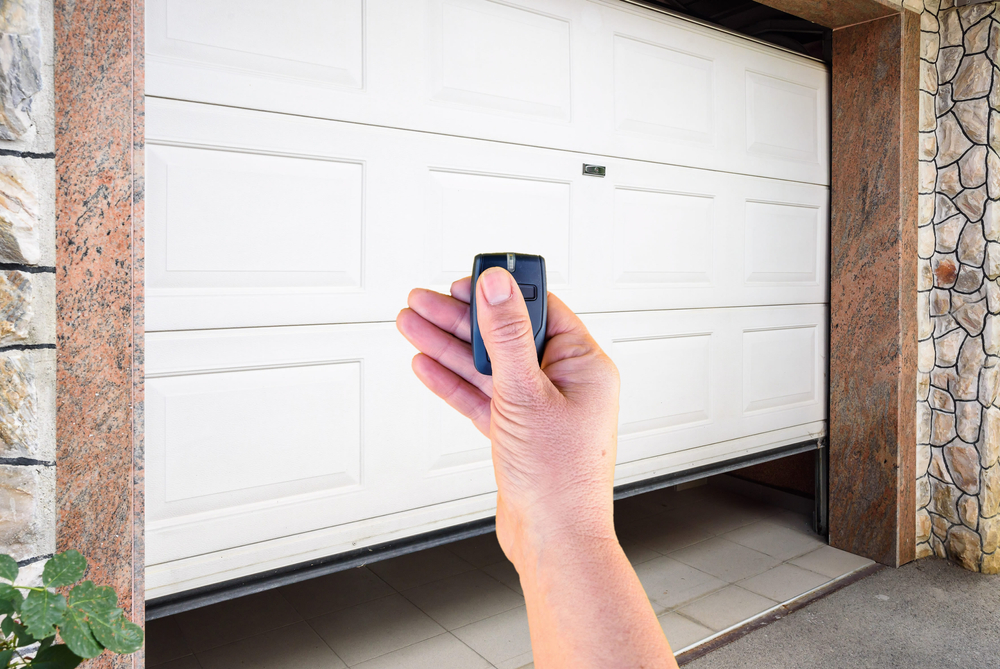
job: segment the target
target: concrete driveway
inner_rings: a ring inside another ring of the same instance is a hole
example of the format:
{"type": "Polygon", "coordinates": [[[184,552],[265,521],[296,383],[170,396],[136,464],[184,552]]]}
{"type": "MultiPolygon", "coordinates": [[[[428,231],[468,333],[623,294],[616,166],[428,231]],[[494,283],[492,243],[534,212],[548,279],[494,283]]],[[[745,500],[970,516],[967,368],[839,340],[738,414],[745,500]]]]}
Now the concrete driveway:
{"type": "Polygon", "coordinates": [[[1000,576],[987,576],[969,572],[938,559],[926,559],[895,569],[883,570],[686,665],[687,669],[790,669],[802,667],[822,667],[826,669],[921,667],[976,669],[996,669],[1000,664],[1000,576]]]}

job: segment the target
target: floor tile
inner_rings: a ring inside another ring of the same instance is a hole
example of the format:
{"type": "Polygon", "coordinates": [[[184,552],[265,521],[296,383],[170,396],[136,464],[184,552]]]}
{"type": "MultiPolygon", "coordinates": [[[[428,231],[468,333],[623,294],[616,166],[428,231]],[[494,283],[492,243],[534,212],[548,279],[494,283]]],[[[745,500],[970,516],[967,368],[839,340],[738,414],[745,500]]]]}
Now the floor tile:
{"type": "Polygon", "coordinates": [[[670,557],[731,583],[756,575],[776,566],[781,561],[754,550],[719,537],[716,537],[671,553],[670,557]]]}
{"type": "Polygon", "coordinates": [[[178,614],[174,616],[192,650],[196,653],[243,639],[298,621],[303,619],[278,590],[269,590],[178,614]]]}
{"type": "Polygon", "coordinates": [[[621,540],[620,544],[629,562],[634,566],[638,565],[661,556],[661,554],[642,543],[628,540],[621,540]]]}
{"type": "Polygon", "coordinates": [[[648,547],[662,554],[667,554],[708,539],[714,536],[696,525],[685,521],[672,519],[668,522],[663,524],[657,534],[646,538],[645,543],[648,547]]]}
{"type": "Polygon", "coordinates": [[[786,509],[777,509],[769,519],[773,522],[784,525],[793,529],[805,532],[813,533],[813,521],[811,513],[802,513],[786,509]]]}
{"type": "Polygon", "coordinates": [[[719,500],[689,505],[671,512],[680,519],[695,526],[703,531],[715,535],[723,534],[768,517],[771,513],[771,509],[765,505],[747,498],[746,502],[737,503],[719,500]]]}
{"type": "Polygon", "coordinates": [[[473,569],[474,567],[451,552],[443,546],[424,550],[368,565],[369,569],[395,589],[399,591],[405,590],[473,569]]]}
{"type": "Polygon", "coordinates": [[[646,494],[642,494],[618,500],[614,504],[614,512],[615,516],[620,516],[624,518],[639,518],[660,513],[665,509],[655,497],[651,497],[646,494]]]}
{"type": "Polygon", "coordinates": [[[456,575],[405,591],[401,594],[446,629],[452,630],[495,615],[514,608],[525,605],[523,597],[483,572],[476,570],[456,575]]]}
{"type": "Polygon", "coordinates": [[[513,565],[508,561],[504,561],[482,568],[483,572],[494,578],[518,594],[523,596],[519,575],[513,565]]]}
{"type": "Polygon", "coordinates": [[[330,574],[280,588],[279,591],[304,618],[309,619],[392,594],[394,590],[365,567],[360,567],[330,574]]]}
{"type": "Polygon", "coordinates": [[[672,649],[675,654],[687,647],[713,634],[713,630],[673,612],[667,612],[659,617],[659,622],[672,649]]]}
{"type": "Polygon", "coordinates": [[[346,666],[306,622],[301,622],[230,644],[199,653],[198,658],[203,669],[233,669],[237,667],[244,669],[338,669],[346,666]]]}
{"type": "Polygon", "coordinates": [[[448,544],[447,549],[461,559],[476,567],[484,567],[507,559],[496,537],[495,531],[490,533],[448,544]]]}
{"type": "Polygon", "coordinates": [[[787,560],[809,552],[826,544],[819,537],[810,532],[795,529],[771,520],[759,521],[722,535],[724,538],[781,560],[787,560]]]}
{"type": "Polygon", "coordinates": [[[443,633],[443,628],[399,594],[395,594],[310,620],[310,625],[348,665],[353,665],[394,651],[443,633]]]}
{"type": "Polygon", "coordinates": [[[732,585],[679,608],[679,612],[716,631],[720,631],[750,618],[776,605],[776,602],[736,586],[732,585]]]}
{"type": "Polygon", "coordinates": [[[491,669],[490,663],[452,635],[446,633],[356,665],[357,669],[491,669]]]}
{"type": "Polygon", "coordinates": [[[753,577],[739,582],[739,586],[750,591],[779,602],[784,602],[799,596],[828,582],[829,578],[814,572],[806,570],[790,564],[781,564],[775,568],[753,577]]]}
{"type": "Polygon", "coordinates": [[[190,656],[193,652],[185,639],[175,618],[171,616],[163,618],[147,621],[145,629],[145,652],[146,666],[151,668],[185,656],[190,656]]]}
{"type": "Polygon", "coordinates": [[[816,550],[790,561],[791,564],[834,578],[847,574],[874,563],[870,560],[829,546],[824,546],[816,550]]]}
{"type": "MultiPolygon", "coordinates": [[[[505,662],[520,658],[531,651],[530,637],[527,616],[525,607],[520,607],[452,631],[454,635],[495,666],[499,666],[505,662]]],[[[531,661],[530,657],[517,666],[523,666],[531,661]]]]}
{"type": "Polygon", "coordinates": [[[534,665],[533,661],[533,655],[530,651],[510,659],[497,663],[496,669],[533,669],[534,665]]]}
{"type": "Polygon", "coordinates": [[[725,586],[726,582],[668,557],[661,557],[636,566],[636,573],[656,612],[660,613],[725,586]]]}
{"type": "MultiPolygon", "coordinates": [[[[156,665],[156,669],[204,669],[197,659],[195,655],[188,655],[188,656],[168,662],[164,664],[156,665]]],[[[147,664],[147,666],[153,666],[147,664]]]]}

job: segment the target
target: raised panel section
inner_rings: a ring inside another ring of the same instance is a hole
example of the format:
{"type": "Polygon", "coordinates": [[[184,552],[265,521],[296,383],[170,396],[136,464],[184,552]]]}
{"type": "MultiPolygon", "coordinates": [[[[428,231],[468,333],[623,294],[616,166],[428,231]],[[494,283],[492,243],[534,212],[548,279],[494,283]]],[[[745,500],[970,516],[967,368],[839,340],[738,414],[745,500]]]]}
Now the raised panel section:
{"type": "Polygon", "coordinates": [[[459,414],[438,397],[428,395],[426,399],[429,419],[427,423],[429,430],[425,438],[431,455],[428,475],[435,476],[473,469],[486,470],[485,480],[487,489],[495,489],[492,469],[491,446],[490,440],[477,429],[470,420],[459,414]]]}
{"type": "Polygon", "coordinates": [[[615,238],[615,280],[617,284],[707,284],[711,282],[715,251],[713,242],[714,226],[713,196],[646,190],[619,187],[614,190],[615,238]]]}
{"type": "Polygon", "coordinates": [[[294,286],[316,286],[356,288],[361,285],[364,177],[362,164],[216,149],[150,145],[147,150],[149,163],[150,270],[149,283],[152,288],[189,286],[227,288],[294,286]]]}
{"type": "Polygon", "coordinates": [[[819,93],[817,89],[749,70],[746,74],[747,108],[747,150],[752,154],[816,164],[819,159],[819,93]]]}
{"type": "Polygon", "coordinates": [[[714,76],[712,59],[617,34],[614,38],[614,94],[616,127],[621,130],[653,134],[682,140],[709,143],[713,142],[714,109],[714,76]]]}
{"type": "Polygon", "coordinates": [[[470,274],[472,261],[476,254],[501,249],[545,256],[549,286],[566,285],[569,281],[571,220],[569,183],[511,176],[439,170],[430,170],[430,224],[439,233],[433,238],[432,253],[439,254],[441,271],[434,280],[443,282],[470,274]]]}
{"type": "Polygon", "coordinates": [[[711,411],[711,333],[702,333],[646,339],[615,341],[611,354],[619,369],[621,380],[620,409],[619,422],[621,435],[691,426],[709,421],[711,411]]]}
{"type": "Polygon", "coordinates": [[[279,485],[295,482],[294,491],[301,493],[310,486],[304,481],[326,477],[325,488],[357,484],[360,478],[361,436],[361,373],[358,361],[300,367],[233,371],[150,379],[148,389],[153,399],[163,402],[163,435],[165,451],[165,502],[269,486],[273,492],[279,485]]]}
{"type": "Polygon", "coordinates": [[[820,235],[827,227],[820,222],[820,209],[816,207],[766,202],[747,201],[746,206],[745,279],[748,283],[819,284],[822,278],[819,274],[821,246],[820,235]]]}
{"type": "Polygon", "coordinates": [[[148,5],[152,13],[165,12],[161,48],[170,56],[215,67],[256,72],[272,76],[308,81],[313,84],[332,84],[356,88],[364,86],[364,0],[287,0],[279,5],[267,0],[152,0],[148,5]]]}
{"type": "Polygon", "coordinates": [[[433,99],[500,111],[564,120],[569,120],[571,109],[570,80],[570,25],[568,21],[522,7],[486,0],[452,0],[441,3],[432,20],[431,41],[432,47],[433,99]]]}
{"type": "Polygon", "coordinates": [[[815,402],[818,396],[817,381],[817,369],[819,358],[817,326],[774,329],[765,329],[743,332],[743,406],[746,413],[784,409],[798,404],[815,402]]]}

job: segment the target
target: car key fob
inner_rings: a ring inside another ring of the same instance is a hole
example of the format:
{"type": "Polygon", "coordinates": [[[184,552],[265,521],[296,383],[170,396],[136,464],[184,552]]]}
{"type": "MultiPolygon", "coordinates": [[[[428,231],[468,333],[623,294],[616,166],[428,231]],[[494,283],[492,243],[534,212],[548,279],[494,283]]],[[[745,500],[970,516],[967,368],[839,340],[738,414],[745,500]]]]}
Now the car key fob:
{"type": "Polygon", "coordinates": [[[547,294],[545,261],[543,256],[515,253],[478,254],[474,259],[470,308],[471,324],[471,338],[475,367],[481,374],[492,375],[492,366],[479,329],[476,304],[477,296],[477,284],[480,274],[490,267],[502,267],[511,273],[521,290],[530,317],[537,356],[540,363],[543,355],[547,322],[547,294]]]}

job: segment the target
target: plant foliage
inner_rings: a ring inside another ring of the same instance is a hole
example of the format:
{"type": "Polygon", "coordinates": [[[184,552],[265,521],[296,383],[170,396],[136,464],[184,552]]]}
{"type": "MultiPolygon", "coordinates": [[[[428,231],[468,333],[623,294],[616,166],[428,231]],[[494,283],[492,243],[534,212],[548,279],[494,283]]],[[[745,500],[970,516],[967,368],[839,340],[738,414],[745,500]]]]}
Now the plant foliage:
{"type": "Polygon", "coordinates": [[[15,585],[19,569],[17,562],[7,554],[0,556],[0,669],[73,669],[85,659],[96,657],[106,650],[119,654],[131,654],[143,645],[143,631],[139,626],[126,619],[121,608],[117,607],[117,595],[109,586],[97,586],[90,580],[79,582],[88,568],[86,560],[78,551],[70,550],[55,555],[49,559],[43,570],[41,587],[15,585]],[[70,588],[67,595],[55,592],[55,588],[70,588]],[[57,636],[63,643],[56,643],[57,636]]]}

